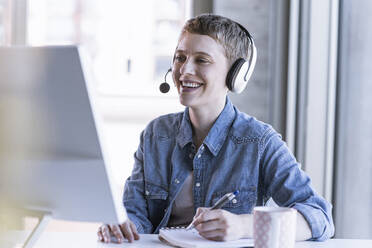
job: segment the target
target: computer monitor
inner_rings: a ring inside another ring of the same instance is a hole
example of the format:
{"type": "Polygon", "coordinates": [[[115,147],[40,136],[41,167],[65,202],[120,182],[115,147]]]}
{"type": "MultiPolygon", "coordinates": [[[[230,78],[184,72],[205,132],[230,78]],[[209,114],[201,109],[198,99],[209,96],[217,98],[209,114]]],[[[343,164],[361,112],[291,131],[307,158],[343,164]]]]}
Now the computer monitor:
{"type": "Polygon", "coordinates": [[[110,165],[110,160],[104,148],[105,140],[100,128],[102,124],[93,102],[94,93],[86,57],[80,48],[75,46],[49,46],[45,47],[0,47],[0,200],[0,208],[13,207],[40,212],[44,217],[25,246],[31,246],[45,225],[44,221],[50,217],[63,220],[117,223],[125,221],[127,217],[119,196],[115,191],[110,165]]]}

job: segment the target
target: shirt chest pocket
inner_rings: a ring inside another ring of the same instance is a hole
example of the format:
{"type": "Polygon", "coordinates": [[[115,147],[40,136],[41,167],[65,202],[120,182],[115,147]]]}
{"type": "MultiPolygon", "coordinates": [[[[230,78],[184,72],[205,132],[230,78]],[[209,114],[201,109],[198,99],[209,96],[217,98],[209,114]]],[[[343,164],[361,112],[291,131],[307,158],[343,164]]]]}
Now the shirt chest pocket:
{"type": "MultiPolygon", "coordinates": [[[[253,189],[245,190],[239,190],[239,194],[233,199],[225,204],[222,208],[223,209],[236,214],[244,214],[251,213],[256,203],[257,198],[257,194],[255,188],[251,188],[253,189]]],[[[217,192],[212,195],[212,202],[211,206],[212,206],[221,198],[227,193],[230,193],[228,192],[217,192]]]]}
{"type": "Polygon", "coordinates": [[[145,192],[145,196],[147,200],[166,200],[168,197],[168,192],[162,188],[158,186],[152,185],[147,185],[145,192]]]}

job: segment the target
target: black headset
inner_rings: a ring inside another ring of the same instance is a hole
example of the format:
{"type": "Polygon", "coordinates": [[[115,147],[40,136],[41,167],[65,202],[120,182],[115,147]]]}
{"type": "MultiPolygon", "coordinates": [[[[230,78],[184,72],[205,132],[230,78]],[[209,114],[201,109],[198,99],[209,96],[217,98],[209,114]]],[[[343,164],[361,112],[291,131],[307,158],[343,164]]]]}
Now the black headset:
{"type": "MultiPolygon", "coordinates": [[[[253,72],[256,63],[257,57],[257,50],[255,46],[253,38],[250,34],[247,29],[246,29],[239,23],[235,22],[247,36],[250,42],[248,54],[250,54],[248,61],[243,58],[240,58],[235,61],[228,72],[226,78],[226,84],[229,90],[235,93],[241,93],[245,88],[253,72]]],[[[159,88],[162,93],[166,93],[170,90],[170,86],[166,81],[167,74],[173,70],[169,68],[165,75],[164,81],[159,88]]]]}

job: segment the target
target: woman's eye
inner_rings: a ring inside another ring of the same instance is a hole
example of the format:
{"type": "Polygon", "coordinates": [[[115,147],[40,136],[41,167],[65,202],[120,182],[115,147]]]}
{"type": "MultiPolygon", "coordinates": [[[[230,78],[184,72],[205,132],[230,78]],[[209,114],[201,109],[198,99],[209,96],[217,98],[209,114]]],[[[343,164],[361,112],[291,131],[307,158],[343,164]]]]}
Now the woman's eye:
{"type": "Polygon", "coordinates": [[[200,58],[196,60],[198,61],[196,62],[201,63],[206,63],[210,62],[206,59],[200,58]]]}
{"type": "Polygon", "coordinates": [[[175,57],[175,61],[179,62],[183,62],[185,59],[185,57],[180,55],[176,56],[175,57]]]}

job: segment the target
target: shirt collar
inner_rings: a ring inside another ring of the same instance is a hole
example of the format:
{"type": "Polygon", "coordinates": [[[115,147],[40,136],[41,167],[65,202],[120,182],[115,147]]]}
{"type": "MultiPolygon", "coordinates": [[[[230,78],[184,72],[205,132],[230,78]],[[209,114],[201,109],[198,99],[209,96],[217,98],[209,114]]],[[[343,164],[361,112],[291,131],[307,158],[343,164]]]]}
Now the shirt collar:
{"type": "Polygon", "coordinates": [[[180,125],[179,132],[177,136],[177,143],[182,147],[180,148],[184,148],[184,146],[191,142],[192,143],[193,142],[192,137],[192,131],[191,122],[189,116],[189,108],[187,107],[184,112],[183,115],[183,117],[180,125]]]}
{"type": "MultiPolygon", "coordinates": [[[[226,103],[224,108],[210,130],[207,136],[204,141],[204,143],[208,148],[215,157],[221,148],[228,134],[229,129],[235,117],[235,113],[233,105],[228,97],[226,97],[226,103]]],[[[177,141],[181,148],[184,148],[184,146],[191,142],[193,142],[192,137],[192,130],[191,123],[189,115],[189,108],[187,107],[184,112],[178,135],[177,136],[177,141]]]]}

